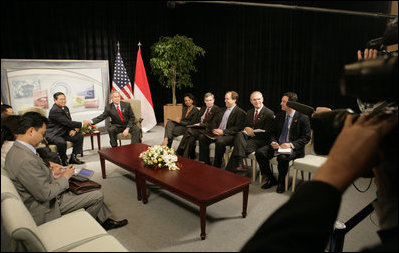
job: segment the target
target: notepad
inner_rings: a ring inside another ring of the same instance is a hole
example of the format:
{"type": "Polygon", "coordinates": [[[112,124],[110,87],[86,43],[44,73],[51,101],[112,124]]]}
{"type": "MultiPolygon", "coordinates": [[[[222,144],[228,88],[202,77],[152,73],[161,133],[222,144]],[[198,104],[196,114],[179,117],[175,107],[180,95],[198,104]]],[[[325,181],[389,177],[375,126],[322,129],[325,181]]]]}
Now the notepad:
{"type": "Polygon", "coordinates": [[[286,149],[282,148],[279,148],[277,152],[279,154],[291,154],[292,153],[292,149],[290,148],[284,148],[286,149]]]}

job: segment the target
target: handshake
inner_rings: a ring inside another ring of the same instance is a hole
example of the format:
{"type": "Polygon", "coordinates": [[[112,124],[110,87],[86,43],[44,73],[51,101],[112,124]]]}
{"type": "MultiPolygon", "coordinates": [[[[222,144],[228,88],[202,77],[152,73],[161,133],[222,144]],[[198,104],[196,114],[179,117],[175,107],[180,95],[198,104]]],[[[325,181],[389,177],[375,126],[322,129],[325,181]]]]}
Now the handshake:
{"type": "Polygon", "coordinates": [[[91,121],[89,120],[83,120],[82,125],[82,127],[86,127],[91,125],[91,121]]]}

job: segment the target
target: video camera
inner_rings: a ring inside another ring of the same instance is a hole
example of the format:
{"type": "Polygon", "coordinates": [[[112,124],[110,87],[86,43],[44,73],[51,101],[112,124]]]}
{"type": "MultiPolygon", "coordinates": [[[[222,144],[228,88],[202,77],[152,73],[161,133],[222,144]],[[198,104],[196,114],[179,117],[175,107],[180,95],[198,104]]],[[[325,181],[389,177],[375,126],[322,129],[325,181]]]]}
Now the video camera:
{"type": "MultiPolygon", "coordinates": [[[[357,99],[373,105],[372,111],[368,117],[372,117],[378,114],[382,111],[388,111],[397,110],[398,55],[384,54],[375,59],[367,60],[345,65],[340,85],[341,94],[345,96],[352,96],[357,99]]],[[[352,109],[339,109],[328,112],[318,113],[312,116],[314,109],[309,106],[295,102],[288,101],[286,105],[292,108],[307,115],[311,118],[311,126],[313,130],[314,149],[317,154],[327,156],[336,138],[342,129],[345,119],[348,114],[355,114],[356,121],[358,116],[352,109]]],[[[388,23],[384,36],[380,41],[384,45],[398,43],[397,30],[397,18],[392,22],[388,23]]],[[[398,129],[396,127],[386,139],[392,142],[396,147],[398,129]]],[[[381,44],[377,49],[381,49],[381,44]]]]}

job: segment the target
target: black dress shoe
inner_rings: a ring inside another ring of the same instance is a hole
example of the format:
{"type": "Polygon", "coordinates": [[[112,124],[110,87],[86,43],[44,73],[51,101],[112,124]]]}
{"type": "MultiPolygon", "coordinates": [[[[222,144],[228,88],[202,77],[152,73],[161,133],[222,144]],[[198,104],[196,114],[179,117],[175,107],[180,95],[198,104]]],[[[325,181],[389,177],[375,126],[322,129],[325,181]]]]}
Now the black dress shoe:
{"type": "Polygon", "coordinates": [[[61,160],[62,167],[63,166],[68,166],[68,163],[66,158],[65,160],[61,160]]]}
{"type": "Polygon", "coordinates": [[[77,154],[71,154],[70,161],[69,159],[69,164],[84,164],[85,162],[78,159],[76,155],[77,154]]]}
{"type": "Polygon", "coordinates": [[[277,184],[276,180],[272,180],[268,179],[265,184],[264,184],[260,187],[263,189],[268,189],[277,184]]]}
{"type": "Polygon", "coordinates": [[[101,224],[104,229],[107,230],[118,228],[124,226],[129,222],[127,221],[129,220],[125,219],[118,221],[116,221],[110,218],[109,217],[106,221],[101,224]]]}
{"type": "Polygon", "coordinates": [[[285,184],[281,183],[279,183],[276,189],[276,192],[279,193],[283,193],[285,190],[285,184]]]}

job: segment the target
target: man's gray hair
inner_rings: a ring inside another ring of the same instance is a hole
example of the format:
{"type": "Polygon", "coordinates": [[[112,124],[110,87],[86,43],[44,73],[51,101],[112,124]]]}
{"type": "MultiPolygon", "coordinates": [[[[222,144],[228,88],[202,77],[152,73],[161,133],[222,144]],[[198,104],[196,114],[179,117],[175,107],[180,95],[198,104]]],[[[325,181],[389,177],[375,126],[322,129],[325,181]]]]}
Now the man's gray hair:
{"type": "Polygon", "coordinates": [[[205,92],[204,99],[210,96],[212,96],[213,100],[214,98],[214,94],[210,92],[207,92],[206,94],[205,92]]]}

